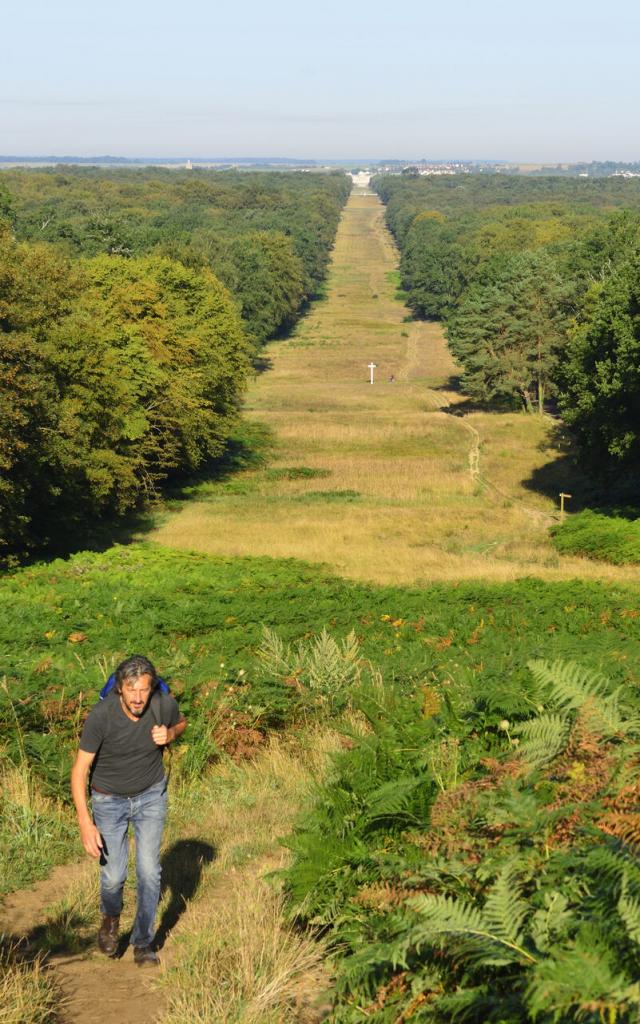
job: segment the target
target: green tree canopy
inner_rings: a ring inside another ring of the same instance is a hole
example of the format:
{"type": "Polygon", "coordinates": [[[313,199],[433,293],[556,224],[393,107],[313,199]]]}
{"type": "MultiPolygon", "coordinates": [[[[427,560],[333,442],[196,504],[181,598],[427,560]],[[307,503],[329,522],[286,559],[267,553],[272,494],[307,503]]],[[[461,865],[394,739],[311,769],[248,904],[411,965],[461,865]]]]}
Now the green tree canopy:
{"type": "Polygon", "coordinates": [[[582,320],[571,331],[566,360],[562,366],[560,403],[564,418],[574,430],[585,450],[600,466],[640,468],[640,251],[615,269],[602,283],[594,284],[588,294],[582,320]]]}
{"type": "Polygon", "coordinates": [[[486,268],[482,278],[471,285],[447,323],[447,332],[452,351],[464,368],[463,383],[466,392],[479,403],[525,408],[529,412],[536,406],[542,413],[557,363],[558,353],[563,343],[567,320],[567,290],[552,261],[544,252],[525,252],[520,255],[498,260],[486,268]]]}
{"type": "Polygon", "coordinates": [[[192,270],[166,258],[151,256],[136,259],[102,256],[79,263],[75,271],[50,248],[18,245],[5,234],[0,257],[0,364],[3,372],[0,418],[0,461],[3,471],[0,535],[5,551],[18,550],[105,513],[123,513],[154,492],[158,484],[172,474],[189,471],[222,454],[234,422],[249,363],[249,349],[237,309],[226,288],[207,270],[192,270]]]}

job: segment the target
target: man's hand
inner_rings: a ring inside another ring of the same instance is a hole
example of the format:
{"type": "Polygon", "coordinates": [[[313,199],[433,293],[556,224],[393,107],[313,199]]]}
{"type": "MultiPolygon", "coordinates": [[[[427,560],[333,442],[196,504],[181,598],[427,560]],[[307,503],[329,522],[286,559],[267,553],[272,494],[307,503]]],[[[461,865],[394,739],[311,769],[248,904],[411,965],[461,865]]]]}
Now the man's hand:
{"type": "Polygon", "coordinates": [[[171,727],[157,725],[152,727],[151,733],[153,741],[159,746],[164,746],[170,743],[174,738],[174,729],[171,727]]]}
{"type": "Polygon", "coordinates": [[[85,850],[92,858],[99,858],[103,848],[103,841],[99,831],[93,822],[90,822],[80,827],[81,840],[85,850]]]}
{"type": "Polygon", "coordinates": [[[87,783],[90,769],[95,757],[95,753],[78,750],[71,773],[71,786],[73,798],[77,813],[81,839],[85,851],[93,858],[99,858],[103,846],[103,842],[99,832],[91,818],[87,805],[87,783]]]}

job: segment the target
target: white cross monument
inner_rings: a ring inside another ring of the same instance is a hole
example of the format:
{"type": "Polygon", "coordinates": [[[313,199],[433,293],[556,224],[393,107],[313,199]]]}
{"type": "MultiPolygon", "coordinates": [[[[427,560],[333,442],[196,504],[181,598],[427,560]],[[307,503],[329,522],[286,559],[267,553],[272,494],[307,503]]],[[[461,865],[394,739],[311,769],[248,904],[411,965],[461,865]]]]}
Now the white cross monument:
{"type": "Polygon", "coordinates": [[[370,384],[372,384],[373,386],[374,380],[374,371],[377,365],[371,361],[368,365],[368,367],[370,371],[370,384]]]}

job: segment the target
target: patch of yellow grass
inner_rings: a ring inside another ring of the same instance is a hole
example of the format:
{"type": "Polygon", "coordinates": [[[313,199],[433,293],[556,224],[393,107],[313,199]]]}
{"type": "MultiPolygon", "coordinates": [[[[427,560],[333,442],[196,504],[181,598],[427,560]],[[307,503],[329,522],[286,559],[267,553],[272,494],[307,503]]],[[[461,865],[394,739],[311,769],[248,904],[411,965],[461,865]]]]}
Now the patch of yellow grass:
{"type": "Polygon", "coordinates": [[[0,789],[3,795],[3,801],[5,808],[9,805],[13,808],[31,816],[58,811],[60,806],[45,796],[38,787],[27,765],[23,763],[20,767],[7,760],[0,766],[0,789]]]}
{"type": "Polygon", "coordinates": [[[224,895],[212,913],[210,906],[200,905],[191,918],[189,932],[181,937],[180,959],[169,975],[168,1012],[162,1024],[293,1024],[301,1020],[301,1004],[307,989],[309,975],[320,971],[324,950],[321,943],[285,924],[281,895],[270,885],[252,872],[242,872],[230,878],[224,895]]]}
{"type": "Polygon", "coordinates": [[[62,1007],[60,994],[53,985],[51,977],[44,970],[41,958],[23,961],[15,948],[8,947],[0,950],[0,1019],[3,1024],[53,1024],[60,1019],[59,1014],[62,1007]]]}
{"type": "Polygon", "coordinates": [[[290,339],[267,346],[271,368],[256,379],[247,398],[247,414],[270,426],[279,444],[271,468],[301,466],[329,472],[325,477],[290,480],[259,472],[245,474],[246,493],[238,496],[208,485],[205,502],[195,499],[165,521],[150,536],[162,544],[224,555],[271,555],[321,562],[344,576],[384,583],[413,583],[470,578],[509,580],[531,574],[552,580],[573,577],[634,579],[633,571],[557,555],[547,531],[557,513],[555,491],[572,487],[563,475],[561,455],[551,441],[553,425],[547,418],[514,414],[474,413],[463,417],[452,415],[462,398],[454,388],[457,371],[438,324],[404,323],[405,307],[395,297],[393,273],[398,257],[383,221],[383,208],[376,197],[352,194],[337,235],[326,299],[316,303],[290,339]],[[469,460],[476,430],[480,440],[480,481],[471,477],[469,460]],[[376,381],[371,387],[367,365],[376,362],[376,381]],[[332,492],[356,491],[350,498],[332,492]]]}
{"type": "Polygon", "coordinates": [[[265,875],[284,864],[287,855],[277,838],[288,831],[313,789],[315,779],[326,771],[328,753],[338,747],[338,736],[328,729],[315,729],[298,742],[275,737],[254,761],[236,765],[226,761],[217,764],[199,786],[186,787],[178,798],[177,814],[192,831],[216,844],[216,860],[204,871],[202,887],[180,922],[171,965],[162,978],[167,994],[168,1012],[162,1024],[285,1024],[319,1019],[313,1007],[328,982],[321,965],[325,947],[313,937],[294,929],[286,922],[280,888],[265,879],[265,875]]]}
{"type": "Polygon", "coordinates": [[[210,869],[210,877],[214,878],[220,872],[234,869],[255,857],[269,856],[281,860],[285,853],[277,844],[277,839],[292,826],[301,806],[313,788],[314,780],[325,771],[329,752],[339,747],[339,737],[327,728],[307,731],[303,743],[274,736],[254,760],[237,764],[225,759],[212,767],[200,785],[189,783],[173,798],[171,831],[182,836],[191,832],[199,838],[210,838],[216,845],[216,858],[210,869]]]}

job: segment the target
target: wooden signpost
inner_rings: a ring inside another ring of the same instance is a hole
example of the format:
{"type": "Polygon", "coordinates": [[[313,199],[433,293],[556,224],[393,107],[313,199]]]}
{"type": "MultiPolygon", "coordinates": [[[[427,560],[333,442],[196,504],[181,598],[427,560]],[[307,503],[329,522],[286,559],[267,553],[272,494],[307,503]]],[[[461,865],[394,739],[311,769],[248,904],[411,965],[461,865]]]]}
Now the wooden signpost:
{"type": "Polygon", "coordinates": [[[570,493],[560,492],[560,521],[563,522],[565,517],[565,499],[569,499],[573,497],[570,493]]]}
{"type": "Polygon", "coordinates": [[[373,385],[374,383],[374,371],[377,365],[377,364],[371,362],[367,365],[370,371],[370,384],[373,385]]]}

